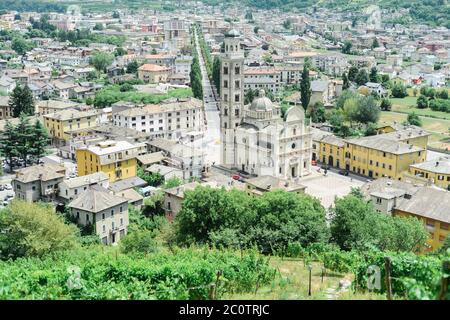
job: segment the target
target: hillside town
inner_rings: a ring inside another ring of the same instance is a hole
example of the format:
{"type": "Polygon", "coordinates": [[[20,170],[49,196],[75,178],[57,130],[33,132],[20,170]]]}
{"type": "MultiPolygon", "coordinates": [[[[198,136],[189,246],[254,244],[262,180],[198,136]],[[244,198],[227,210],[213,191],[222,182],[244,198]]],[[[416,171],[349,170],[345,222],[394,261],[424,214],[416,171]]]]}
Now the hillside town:
{"type": "Polygon", "coordinates": [[[356,18],[350,13],[317,8],[299,13],[231,6],[225,8],[189,0],[182,8],[129,10],[121,8],[103,12],[85,12],[76,4],[62,12],[22,12],[4,9],[0,14],[0,151],[2,162],[0,181],[0,199],[2,210],[25,204],[46,204],[105,246],[122,245],[136,220],[136,212],[162,216],[170,223],[176,223],[178,215],[188,211],[187,206],[203,200],[189,195],[200,189],[210,198],[209,190],[222,190],[231,194],[238,191],[251,198],[270,199],[269,193],[280,191],[294,195],[307,195],[324,208],[326,220],[331,221],[338,211],[340,199],[356,194],[380,216],[417,218],[428,235],[421,253],[437,252],[450,241],[450,29],[417,24],[406,25],[386,22],[406,14],[403,10],[388,12],[375,5],[370,6],[356,18]]]}

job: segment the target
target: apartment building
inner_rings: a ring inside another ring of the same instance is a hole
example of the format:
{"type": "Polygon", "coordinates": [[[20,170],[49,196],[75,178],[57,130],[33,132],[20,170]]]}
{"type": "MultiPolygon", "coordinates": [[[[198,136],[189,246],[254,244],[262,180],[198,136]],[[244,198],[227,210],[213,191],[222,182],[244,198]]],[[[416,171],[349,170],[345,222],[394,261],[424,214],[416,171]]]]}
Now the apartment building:
{"type": "Polygon", "coordinates": [[[333,136],[326,136],[320,142],[320,155],[319,159],[330,166],[335,167],[356,173],[371,178],[389,177],[389,178],[401,180],[404,172],[408,170],[410,165],[423,162],[426,158],[426,149],[383,137],[385,135],[378,135],[376,136],[348,139],[343,139],[333,136]]]}
{"type": "Polygon", "coordinates": [[[137,170],[137,162],[136,158],[139,154],[139,147],[126,141],[117,141],[109,140],[107,141],[102,141],[94,145],[86,146],[76,150],[76,155],[78,171],[79,176],[83,176],[97,172],[103,172],[107,175],[110,182],[114,182],[123,179],[136,176],[137,170]]]}
{"type": "Polygon", "coordinates": [[[14,171],[16,174],[11,183],[17,199],[29,202],[44,201],[50,201],[55,200],[58,193],[58,185],[62,182],[65,177],[66,170],[63,166],[48,164],[42,164],[38,165],[35,165],[14,171]]]}
{"type": "Polygon", "coordinates": [[[450,156],[444,156],[434,160],[421,163],[414,164],[410,166],[409,171],[410,175],[428,180],[437,186],[450,191],[450,156]]]}
{"type": "Polygon", "coordinates": [[[96,110],[80,111],[76,109],[71,108],[61,111],[44,115],[44,124],[48,131],[50,136],[55,144],[65,144],[75,134],[83,130],[94,128],[97,126],[97,117],[98,111],[96,110]]]}
{"type": "Polygon", "coordinates": [[[59,185],[59,198],[63,199],[64,202],[69,202],[76,198],[85,191],[92,186],[97,185],[105,188],[109,188],[109,180],[107,175],[103,172],[97,172],[92,174],[63,180],[59,185]]]}
{"type": "Polygon", "coordinates": [[[144,64],[138,68],[138,78],[143,81],[147,83],[166,83],[171,72],[171,69],[167,67],[161,66],[154,64],[144,64]]]}
{"type": "Polygon", "coordinates": [[[101,188],[89,188],[68,204],[72,216],[77,219],[77,223],[83,226],[93,224],[95,232],[100,238],[104,245],[114,244],[120,241],[127,233],[127,228],[129,224],[128,207],[128,200],[124,198],[112,194],[105,189],[101,188]]]}
{"type": "Polygon", "coordinates": [[[113,114],[113,122],[115,126],[120,127],[133,129],[139,132],[144,132],[149,134],[151,138],[157,138],[178,139],[189,132],[194,132],[203,131],[204,127],[204,118],[202,108],[202,102],[194,98],[170,103],[163,103],[156,105],[148,105],[140,107],[129,108],[113,114]]]}
{"type": "MultiPolygon", "coordinates": [[[[281,79],[281,72],[274,68],[246,68],[244,71],[244,90],[245,94],[249,89],[258,91],[263,89],[267,92],[272,92],[270,93],[276,94],[283,86],[281,79]]],[[[233,84],[227,83],[227,80],[224,80],[223,88],[227,88],[233,84]]],[[[234,85],[235,88],[238,89],[240,84],[237,81],[234,85]]]]}

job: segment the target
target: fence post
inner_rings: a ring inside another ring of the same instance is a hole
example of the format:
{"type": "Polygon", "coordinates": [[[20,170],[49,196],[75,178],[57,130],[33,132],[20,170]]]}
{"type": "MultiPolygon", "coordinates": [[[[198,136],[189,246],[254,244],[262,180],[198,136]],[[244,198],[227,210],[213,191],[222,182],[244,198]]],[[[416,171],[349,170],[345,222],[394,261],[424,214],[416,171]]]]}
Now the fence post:
{"type": "Polygon", "coordinates": [[[387,297],[388,300],[392,300],[392,291],[391,272],[391,261],[389,257],[385,257],[385,281],[387,297]]]}
{"type": "Polygon", "coordinates": [[[450,261],[444,261],[442,266],[442,270],[443,274],[441,278],[441,286],[438,300],[446,300],[448,288],[450,284],[448,276],[445,276],[446,273],[447,275],[450,271],[450,261]]]}
{"type": "Polygon", "coordinates": [[[222,272],[223,271],[219,270],[216,275],[216,279],[215,283],[211,285],[210,294],[210,300],[216,300],[217,289],[220,279],[220,275],[221,277],[222,272]]]}

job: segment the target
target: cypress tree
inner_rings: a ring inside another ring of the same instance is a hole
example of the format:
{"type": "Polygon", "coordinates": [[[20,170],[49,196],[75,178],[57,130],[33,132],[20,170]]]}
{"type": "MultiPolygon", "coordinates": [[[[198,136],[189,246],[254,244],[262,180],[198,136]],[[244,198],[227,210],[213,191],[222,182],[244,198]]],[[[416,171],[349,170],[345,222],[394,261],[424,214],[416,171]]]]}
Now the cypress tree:
{"type": "Polygon", "coordinates": [[[310,101],[311,95],[311,84],[309,76],[309,69],[307,65],[305,64],[303,68],[302,77],[302,79],[300,84],[301,98],[302,105],[305,110],[307,109],[310,101]]]}

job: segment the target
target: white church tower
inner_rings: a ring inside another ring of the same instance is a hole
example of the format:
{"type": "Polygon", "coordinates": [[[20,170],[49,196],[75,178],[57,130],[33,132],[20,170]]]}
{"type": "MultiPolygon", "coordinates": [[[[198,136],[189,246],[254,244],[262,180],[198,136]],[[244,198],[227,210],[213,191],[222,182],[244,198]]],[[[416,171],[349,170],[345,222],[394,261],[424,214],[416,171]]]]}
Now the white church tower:
{"type": "Polygon", "coordinates": [[[241,38],[239,32],[232,28],[225,36],[224,45],[224,51],[221,57],[221,82],[220,86],[221,104],[220,112],[221,132],[221,139],[222,143],[221,150],[221,164],[226,167],[232,167],[236,165],[235,140],[236,130],[242,121],[244,105],[244,92],[243,88],[244,84],[244,54],[240,46],[241,38]]]}

